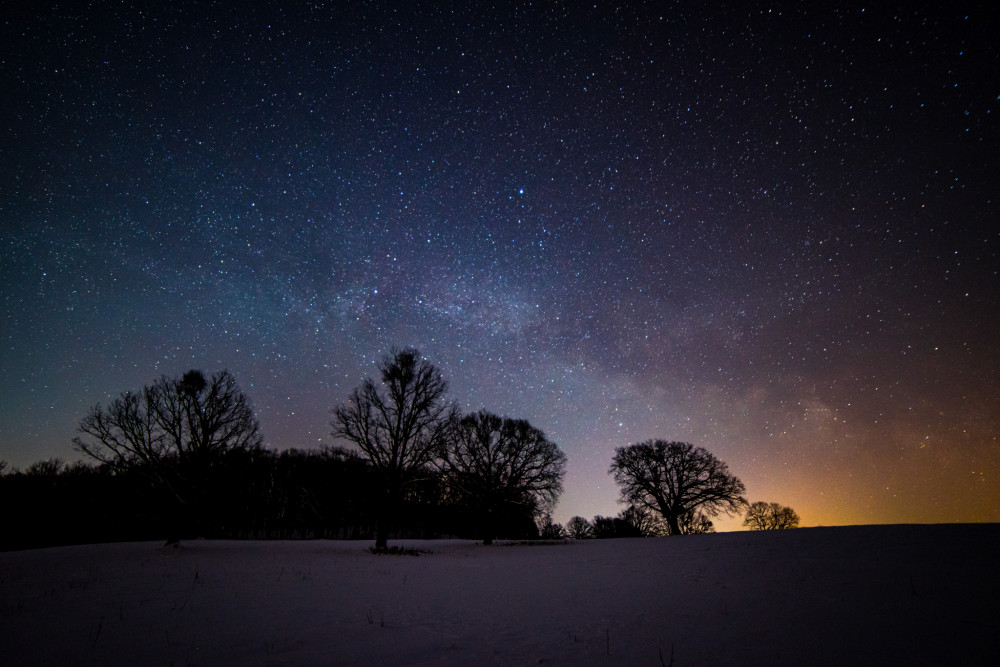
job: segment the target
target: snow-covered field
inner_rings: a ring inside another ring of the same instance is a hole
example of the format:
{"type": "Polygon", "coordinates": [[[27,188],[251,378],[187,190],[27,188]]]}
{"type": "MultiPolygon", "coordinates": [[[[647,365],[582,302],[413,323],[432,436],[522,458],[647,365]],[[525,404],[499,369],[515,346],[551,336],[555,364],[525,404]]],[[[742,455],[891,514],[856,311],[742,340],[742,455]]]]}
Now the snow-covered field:
{"type": "Polygon", "coordinates": [[[396,542],[431,552],[418,557],[370,555],[367,542],[187,542],[179,549],[164,549],[157,543],[114,544],[0,553],[0,663],[14,665],[233,665],[428,664],[827,665],[963,665],[1000,663],[1000,524],[815,528],[772,533],[730,533],[672,538],[589,541],[543,546],[497,544],[489,547],[466,541],[396,542]]]}

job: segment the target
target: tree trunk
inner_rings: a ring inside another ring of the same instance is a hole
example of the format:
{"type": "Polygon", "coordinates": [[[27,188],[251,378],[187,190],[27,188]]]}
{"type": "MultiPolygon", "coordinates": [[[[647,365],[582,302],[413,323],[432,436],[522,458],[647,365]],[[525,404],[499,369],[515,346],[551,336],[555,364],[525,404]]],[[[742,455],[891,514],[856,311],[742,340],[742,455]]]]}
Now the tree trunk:
{"type": "Polygon", "coordinates": [[[383,551],[387,549],[388,531],[386,522],[380,519],[377,525],[376,534],[375,549],[378,550],[383,551]]]}
{"type": "Polygon", "coordinates": [[[386,550],[392,521],[392,516],[397,506],[395,493],[390,488],[383,498],[377,510],[376,525],[376,535],[375,550],[386,550]]]}
{"type": "Polygon", "coordinates": [[[677,515],[671,514],[667,517],[670,535],[680,535],[681,532],[677,515]]]}
{"type": "Polygon", "coordinates": [[[172,511],[168,509],[168,515],[163,523],[165,535],[165,547],[179,547],[183,532],[182,528],[183,523],[179,515],[182,508],[177,508],[172,511]]]}
{"type": "Polygon", "coordinates": [[[495,531],[494,529],[493,512],[491,509],[487,509],[483,515],[483,545],[492,545],[495,531]]]}
{"type": "Polygon", "coordinates": [[[165,535],[165,547],[176,547],[180,545],[181,538],[184,537],[186,523],[184,518],[185,506],[176,495],[169,495],[164,498],[160,509],[162,529],[165,535]]]}

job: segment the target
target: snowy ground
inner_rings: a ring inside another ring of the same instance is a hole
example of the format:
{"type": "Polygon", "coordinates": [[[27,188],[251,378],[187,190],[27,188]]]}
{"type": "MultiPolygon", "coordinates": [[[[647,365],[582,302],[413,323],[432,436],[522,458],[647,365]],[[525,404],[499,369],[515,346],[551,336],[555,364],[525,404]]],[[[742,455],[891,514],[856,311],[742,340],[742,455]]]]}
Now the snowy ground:
{"type": "Polygon", "coordinates": [[[359,542],[190,542],[169,551],[149,542],[0,553],[0,663],[15,665],[121,665],[502,664],[755,665],[996,664],[1000,643],[1000,525],[814,528],[772,533],[732,533],[674,538],[587,541],[548,546],[482,545],[460,541],[404,542],[408,546],[431,551],[421,556],[374,556],[359,542]]]}

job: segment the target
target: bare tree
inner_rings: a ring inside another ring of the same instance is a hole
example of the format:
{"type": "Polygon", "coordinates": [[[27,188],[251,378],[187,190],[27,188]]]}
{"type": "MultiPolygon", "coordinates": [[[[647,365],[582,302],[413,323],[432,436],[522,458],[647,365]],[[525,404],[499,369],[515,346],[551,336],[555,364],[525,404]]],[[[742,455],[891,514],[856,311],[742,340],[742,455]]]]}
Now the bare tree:
{"type": "Polygon", "coordinates": [[[512,510],[530,516],[543,513],[554,504],[561,492],[566,458],[557,445],[548,440],[542,431],[530,425],[527,421],[498,416],[484,411],[462,417],[447,446],[442,452],[442,465],[448,483],[462,500],[476,509],[480,516],[485,545],[493,541],[497,516],[512,510]]]}
{"type": "Polygon", "coordinates": [[[700,510],[690,510],[681,516],[679,522],[682,534],[702,534],[716,532],[713,523],[705,513],[700,510]]]}
{"type": "Polygon", "coordinates": [[[445,401],[447,385],[437,368],[421,357],[418,350],[409,348],[405,350],[393,350],[380,362],[381,384],[367,377],[359,388],[355,389],[347,403],[333,408],[333,436],[347,440],[357,446],[379,477],[381,503],[376,512],[376,549],[385,549],[394,514],[405,491],[425,472],[425,468],[443,449],[457,419],[457,409],[445,401]]]}
{"type": "Polygon", "coordinates": [[[747,507],[743,525],[752,530],[770,530],[789,529],[798,527],[800,519],[796,512],[790,507],[781,505],[775,502],[767,502],[757,501],[747,507]]]}
{"type": "Polygon", "coordinates": [[[629,521],[621,517],[621,515],[613,517],[609,516],[595,515],[591,522],[593,528],[592,533],[592,537],[599,539],[626,538],[643,537],[639,528],[629,521]]]}
{"type": "Polygon", "coordinates": [[[610,470],[620,488],[622,501],[657,512],[664,518],[670,535],[683,534],[688,524],[685,514],[699,510],[707,516],[738,512],[745,504],[743,483],[728,471],[728,467],[705,449],[686,443],[650,440],[625,447],[617,448],[610,470]]]}
{"type": "Polygon", "coordinates": [[[659,514],[648,509],[634,505],[631,505],[619,514],[619,518],[635,527],[639,534],[644,537],[653,536],[657,536],[666,534],[666,527],[662,518],[659,514]]]}
{"type": "Polygon", "coordinates": [[[593,536],[593,527],[589,521],[585,518],[580,516],[574,516],[566,523],[566,531],[571,538],[576,539],[585,539],[593,536]]]}
{"type": "Polygon", "coordinates": [[[60,458],[50,458],[50,459],[38,461],[31,464],[25,469],[24,474],[30,477],[55,478],[67,468],[65,464],[60,458]]]}
{"type": "MultiPolygon", "coordinates": [[[[95,405],[77,427],[80,435],[73,440],[75,449],[118,472],[139,471],[151,480],[158,489],[166,491],[179,505],[190,510],[189,514],[196,519],[204,508],[200,507],[209,471],[230,453],[255,449],[261,446],[261,436],[251,403],[239,388],[233,376],[225,369],[206,380],[201,371],[191,370],[178,379],[164,377],[136,392],[124,392],[106,407],[95,405]]],[[[175,525],[169,529],[168,543],[178,542],[180,527],[175,525]]]]}
{"type": "Polygon", "coordinates": [[[552,522],[550,517],[546,516],[539,530],[539,538],[547,540],[558,540],[565,539],[566,535],[565,529],[561,524],[552,522]]]}
{"type": "Polygon", "coordinates": [[[796,512],[791,507],[783,506],[775,512],[775,525],[776,529],[789,529],[799,527],[800,518],[796,512]]]}

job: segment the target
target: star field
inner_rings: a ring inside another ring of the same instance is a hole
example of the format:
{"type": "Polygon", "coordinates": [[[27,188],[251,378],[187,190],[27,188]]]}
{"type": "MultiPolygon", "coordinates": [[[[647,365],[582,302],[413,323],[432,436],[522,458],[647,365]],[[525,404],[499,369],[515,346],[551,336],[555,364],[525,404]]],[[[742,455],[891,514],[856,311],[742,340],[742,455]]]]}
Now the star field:
{"type": "Polygon", "coordinates": [[[1000,520],[1000,386],[996,334],[1000,320],[1000,172],[998,11],[985,3],[954,9],[924,2],[893,9],[834,3],[780,3],[742,10],[680,2],[662,5],[547,3],[329,3],[273,8],[181,2],[154,8],[98,2],[85,9],[40,6],[3,18],[0,204],[2,344],[0,355],[0,456],[18,467],[46,457],[75,458],[69,443],[88,406],[189,368],[231,371],[254,402],[268,446],[308,448],[332,443],[328,416],[392,346],[414,345],[443,372],[459,405],[529,419],[569,457],[566,489],[554,519],[617,513],[617,491],[607,471],[615,447],[654,437],[691,442],[716,454],[747,484],[749,498],[792,505],[805,525],[1000,520]]]}

